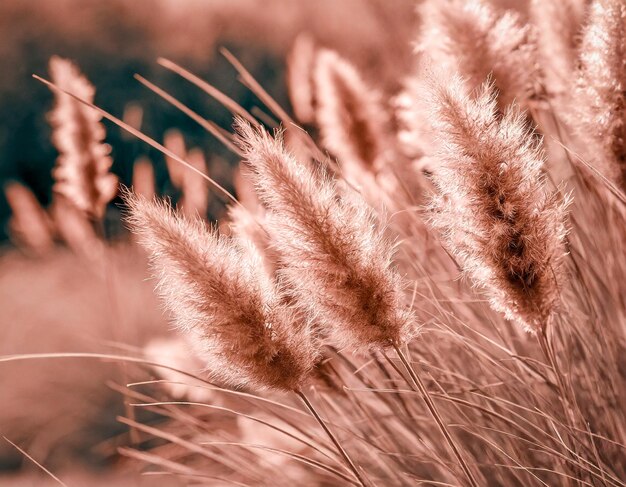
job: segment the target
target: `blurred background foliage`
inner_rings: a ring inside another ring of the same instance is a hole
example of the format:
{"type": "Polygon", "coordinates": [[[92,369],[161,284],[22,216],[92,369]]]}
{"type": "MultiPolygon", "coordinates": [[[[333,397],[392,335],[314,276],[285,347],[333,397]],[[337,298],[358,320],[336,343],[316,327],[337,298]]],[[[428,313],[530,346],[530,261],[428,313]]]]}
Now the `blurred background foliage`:
{"type": "MultiPolygon", "coordinates": [[[[137,73],[164,88],[201,115],[228,129],[232,122],[231,114],[219,104],[190,84],[157,64],[158,56],[167,57],[187,68],[248,108],[261,105],[254,95],[238,82],[235,70],[218,52],[219,46],[230,49],[282,106],[288,106],[284,82],[284,58],[293,40],[300,32],[309,31],[320,42],[331,43],[362,66],[376,73],[382,85],[396,86],[400,79],[391,67],[406,65],[396,61],[410,56],[410,48],[399,45],[391,52],[382,48],[380,32],[391,42],[402,33],[396,30],[411,29],[414,3],[407,0],[394,0],[392,9],[384,0],[322,0],[312,3],[286,0],[225,0],[203,1],[145,0],[139,2],[112,0],[101,2],[86,0],[8,0],[0,3],[0,135],[0,186],[14,179],[30,187],[42,204],[48,204],[51,196],[51,173],[57,154],[50,140],[50,129],[47,119],[53,101],[51,91],[31,77],[35,73],[47,78],[48,59],[55,54],[73,60],[96,87],[96,104],[120,118],[129,102],[143,108],[142,131],[161,142],[167,129],[179,128],[189,147],[195,146],[232,163],[235,157],[193,121],[136,81],[132,76],[137,73]]],[[[108,143],[112,146],[113,170],[124,184],[130,184],[133,163],[138,156],[145,155],[154,161],[158,190],[166,196],[174,191],[168,180],[162,155],[106,121],[108,143]]],[[[0,197],[0,240],[6,241],[10,212],[3,193],[0,197]]],[[[227,175],[213,174],[216,179],[231,188],[227,175]]]]}

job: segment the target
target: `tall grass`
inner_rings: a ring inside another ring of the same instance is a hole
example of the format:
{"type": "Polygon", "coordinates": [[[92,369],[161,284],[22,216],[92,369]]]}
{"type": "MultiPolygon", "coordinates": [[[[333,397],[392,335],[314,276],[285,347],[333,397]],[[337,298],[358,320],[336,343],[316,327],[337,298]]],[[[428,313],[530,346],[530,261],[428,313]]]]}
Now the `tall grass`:
{"type": "MultiPolygon", "coordinates": [[[[626,299],[625,198],[623,193],[626,8],[620,0],[594,0],[585,12],[581,23],[546,32],[546,17],[560,11],[532,4],[530,16],[504,11],[499,2],[424,2],[414,71],[393,94],[328,48],[301,37],[289,57],[289,88],[304,132],[230,53],[226,54],[245,83],[271,111],[256,117],[176,64],[161,62],[226,104],[236,118],[233,134],[219,129],[146,80],[141,81],[203,125],[243,158],[237,196],[227,201],[229,216],[214,229],[205,222],[207,184],[223,194],[186,149],[178,133],[163,146],[102,110],[98,112],[167,154],[173,179],[185,194],[177,209],[152,196],[151,173],[138,164],[137,194],[125,191],[129,225],[148,254],[158,280],[158,290],[189,355],[174,368],[154,368],[155,380],[119,388],[133,406],[156,413],[151,422],[119,418],[139,434],[134,444],[120,451],[154,474],[172,475],[191,485],[361,485],[626,486],[626,299]],[[556,56],[570,48],[575,75],[562,80],[565,59],[556,56]],[[263,126],[284,124],[273,134],[263,126]]],[[[57,95],[91,111],[89,97],[56,83],[57,95]]],[[[39,220],[31,242],[41,253],[49,244],[41,211],[31,211],[39,220]]],[[[145,348],[152,363],[169,348],[180,352],[181,339],[145,348]]]]}

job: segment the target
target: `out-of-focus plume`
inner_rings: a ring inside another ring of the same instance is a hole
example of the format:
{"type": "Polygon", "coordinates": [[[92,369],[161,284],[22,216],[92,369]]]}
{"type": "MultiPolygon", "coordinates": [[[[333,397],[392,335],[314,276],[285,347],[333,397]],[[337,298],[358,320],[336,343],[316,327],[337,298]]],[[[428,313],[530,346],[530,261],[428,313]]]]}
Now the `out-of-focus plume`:
{"type": "MultiPolygon", "coordinates": [[[[186,147],[184,138],[181,132],[176,129],[169,129],[164,136],[164,146],[170,151],[179,157],[185,158],[186,152],[186,147]]],[[[183,184],[184,174],[187,169],[177,161],[166,155],[165,159],[169,175],[173,185],[178,188],[181,188],[183,184]]]]}
{"type": "Polygon", "coordinates": [[[388,116],[380,100],[380,94],[365,83],[356,69],[334,51],[322,49],[316,57],[314,79],[316,106],[316,120],[320,128],[323,144],[338,157],[340,164],[351,165],[353,169],[376,172],[384,162],[385,153],[388,146],[388,116]]]}
{"type": "Polygon", "coordinates": [[[432,223],[442,234],[445,243],[464,271],[485,289],[493,307],[507,317],[521,323],[527,331],[539,332],[546,326],[558,303],[564,248],[566,209],[569,200],[556,192],[551,194],[546,187],[542,172],[543,154],[519,111],[511,106],[500,118],[492,85],[484,84],[473,98],[459,78],[432,81],[434,122],[442,138],[442,146],[439,156],[441,166],[434,179],[438,192],[432,204],[432,223]]]}
{"type": "Polygon", "coordinates": [[[39,203],[35,195],[26,187],[16,182],[11,182],[5,186],[4,190],[7,201],[12,211],[12,216],[10,222],[10,230],[12,236],[20,246],[38,255],[42,255],[48,252],[54,246],[52,225],[49,217],[43,208],[39,203]]]}
{"type": "MultiPolygon", "coordinates": [[[[143,108],[138,103],[130,102],[125,105],[124,110],[123,117],[123,121],[135,129],[140,130],[142,126],[144,113],[143,112],[143,108]]],[[[130,138],[133,136],[127,132],[123,132],[123,136],[126,138],[130,138]]]]}
{"type": "Polygon", "coordinates": [[[236,124],[246,163],[252,168],[252,174],[259,196],[273,216],[268,222],[274,243],[280,256],[279,274],[297,302],[313,316],[316,323],[330,335],[341,346],[349,346],[360,349],[396,345],[413,333],[413,316],[405,306],[399,276],[392,267],[392,247],[370,207],[354,193],[339,193],[333,183],[301,164],[285,151],[280,134],[273,137],[263,130],[257,130],[239,118],[236,124]]]}
{"type": "MultiPolygon", "coordinates": [[[[183,168],[181,189],[183,193],[179,206],[184,214],[190,217],[199,216],[206,219],[207,210],[209,202],[209,188],[204,179],[198,174],[192,171],[187,168],[183,168]]],[[[187,154],[187,160],[190,165],[205,174],[207,173],[207,165],[203,151],[199,148],[192,148],[187,154]]]]}
{"type": "MultiPolygon", "coordinates": [[[[104,127],[100,122],[102,117],[97,111],[90,109],[68,95],[55,91],[55,106],[50,115],[50,121],[53,127],[52,141],[59,152],[56,166],[53,171],[55,182],[53,190],[64,197],[91,218],[100,219],[104,214],[107,203],[117,194],[118,178],[109,172],[112,163],[109,146],[103,142],[105,135],[104,127]]],[[[49,68],[52,80],[58,87],[69,92],[86,101],[92,103],[94,99],[95,89],[71,61],[54,56],[50,60],[49,68]]]]}
{"type": "Polygon", "coordinates": [[[537,96],[539,91],[539,70],[534,33],[531,26],[523,22],[519,14],[513,11],[500,12],[487,2],[480,0],[441,2],[437,0],[429,0],[422,7],[422,18],[428,19],[419,44],[419,50],[429,56],[436,65],[452,72],[456,71],[467,80],[472,89],[477,88],[491,75],[498,91],[498,105],[501,110],[514,101],[525,107],[531,99],[537,96]]]}
{"type": "Polygon", "coordinates": [[[297,37],[289,54],[287,60],[287,82],[291,104],[297,119],[302,123],[312,123],[315,119],[315,103],[313,86],[313,71],[315,60],[316,47],[313,39],[308,34],[302,34],[297,37]]]}
{"type": "MultiPolygon", "coordinates": [[[[209,203],[209,188],[201,176],[170,157],[166,156],[165,159],[172,184],[182,192],[178,206],[186,216],[193,217],[197,215],[205,218],[209,203]]],[[[207,174],[208,166],[203,151],[199,148],[194,148],[187,150],[184,138],[181,132],[175,129],[171,129],[166,132],[164,139],[164,146],[179,157],[184,159],[193,167],[204,174],[207,174]]]]}
{"type": "Polygon", "coordinates": [[[530,5],[530,18],[537,35],[537,46],[542,72],[545,78],[546,89],[552,94],[560,95],[569,88],[571,74],[576,68],[576,55],[578,43],[578,34],[584,19],[586,0],[531,0],[530,5]]]}
{"type": "Polygon", "coordinates": [[[233,205],[228,210],[231,230],[241,239],[251,242],[262,259],[265,270],[270,276],[274,276],[277,268],[277,263],[279,259],[279,255],[273,245],[271,237],[266,228],[268,215],[262,207],[258,207],[254,212],[243,206],[233,205]]]}
{"type": "Polygon", "coordinates": [[[573,111],[572,122],[588,147],[586,154],[602,174],[617,184],[622,190],[626,190],[626,4],[621,0],[596,0],[590,5],[588,18],[581,41],[579,65],[575,87],[575,96],[571,104],[573,111]]]}
{"type": "Polygon", "coordinates": [[[148,199],[152,199],[154,197],[156,189],[155,177],[153,164],[149,158],[145,156],[141,156],[135,161],[133,169],[133,176],[132,181],[133,189],[135,193],[148,199]]]}
{"type": "Polygon", "coordinates": [[[130,208],[129,222],[140,243],[148,252],[159,281],[158,289],[178,328],[190,336],[200,355],[206,361],[208,372],[222,380],[239,385],[250,385],[285,390],[297,390],[307,378],[316,360],[316,352],[309,328],[300,315],[286,305],[274,283],[262,272],[262,263],[236,240],[220,236],[198,219],[191,220],[179,215],[164,204],[127,194],[125,198],[130,208]]]}
{"type": "Polygon", "coordinates": [[[84,213],[68,200],[65,198],[57,198],[54,202],[50,209],[50,213],[54,222],[56,230],[61,238],[76,254],[92,259],[98,258],[102,255],[103,241],[100,240],[92,224],[84,217],[84,213]]]}

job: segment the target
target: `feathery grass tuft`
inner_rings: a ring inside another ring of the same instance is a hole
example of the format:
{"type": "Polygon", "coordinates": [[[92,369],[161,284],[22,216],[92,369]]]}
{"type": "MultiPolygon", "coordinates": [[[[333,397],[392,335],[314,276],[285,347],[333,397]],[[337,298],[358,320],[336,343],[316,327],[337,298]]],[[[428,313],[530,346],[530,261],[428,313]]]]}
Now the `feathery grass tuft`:
{"type": "Polygon", "coordinates": [[[158,289],[179,330],[192,335],[199,353],[206,361],[208,371],[217,378],[236,385],[250,384],[257,387],[284,390],[298,390],[309,374],[314,364],[316,355],[313,337],[307,323],[302,316],[284,303],[279,290],[260,270],[262,264],[236,240],[220,236],[198,219],[189,220],[175,212],[165,204],[146,200],[127,192],[125,199],[130,208],[128,220],[140,243],[150,253],[152,266],[159,280],[158,289]]]}
{"type": "Polygon", "coordinates": [[[441,165],[434,179],[438,192],[432,205],[432,223],[442,234],[447,247],[464,271],[486,290],[493,307],[524,326],[527,331],[537,332],[544,329],[557,306],[562,283],[566,213],[569,198],[548,190],[543,172],[544,157],[518,109],[512,106],[499,118],[493,86],[484,84],[473,98],[459,78],[453,78],[443,83],[433,82],[433,113],[441,137],[442,149],[439,155],[441,165]]]}
{"type": "MultiPolygon", "coordinates": [[[[79,209],[96,219],[102,218],[107,204],[117,193],[118,180],[116,176],[108,172],[113,162],[109,155],[110,147],[103,142],[105,135],[104,126],[100,123],[101,115],[61,92],[55,91],[55,107],[49,116],[53,129],[52,140],[59,152],[56,166],[52,172],[55,180],[54,191],[68,199],[79,209]]],[[[50,72],[53,82],[59,87],[89,102],[93,102],[95,89],[72,62],[55,56],[50,59],[50,72]]]]}

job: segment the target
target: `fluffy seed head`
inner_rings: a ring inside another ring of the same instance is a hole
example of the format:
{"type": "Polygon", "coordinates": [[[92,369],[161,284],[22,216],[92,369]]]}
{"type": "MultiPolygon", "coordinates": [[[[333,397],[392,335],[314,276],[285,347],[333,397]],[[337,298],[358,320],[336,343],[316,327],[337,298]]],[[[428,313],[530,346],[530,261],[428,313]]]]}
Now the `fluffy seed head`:
{"type": "MultiPolygon", "coordinates": [[[[101,116],[97,111],[85,106],[68,95],[55,91],[55,106],[49,117],[53,129],[52,140],[59,153],[56,166],[53,171],[55,182],[53,190],[66,198],[91,217],[102,218],[107,203],[117,194],[118,178],[109,172],[112,162],[109,155],[110,147],[103,142],[105,134],[104,127],[100,122],[101,116]]],[[[55,56],[50,59],[49,68],[53,83],[62,89],[73,94],[86,101],[93,102],[95,89],[72,62],[55,56]]]]}
{"type": "Polygon", "coordinates": [[[580,49],[579,66],[575,89],[575,96],[572,106],[574,110],[572,120],[582,138],[591,145],[590,155],[600,171],[626,190],[626,4],[621,0],[596,0],[590,7],[588,21],[583,33],[580,49]]]}
{"type": "Polygon", "coordinates": [[[148,251],[153,268],[159,280],[158,289],[178,328],[191,335],[199,353],[207,362],[207,370],[217,378],[236,385],[249,385],[285,390],[297,390],[307,378],[316,360],[316,353],[311,333],[300,315],[286,304],[273,282],[260,271],[262,263],[238,241],[218,235],[199,219],[190,220],[176,213],[166,204],[127,194],[125,198],[130,208],[128,221],[143,247],[148,251]]]}
{"type": "Polygon", "coordinates": [[[246,163],[252,168],[252,175],[261,199],[272,214],[269,224],[276,248],[280,256],[278,272],[295,299],[339,345],[358,349],[387,346],[403,341],[414,331],[412,314],[405,308],[399,275],[392,268],[392,248],[370,207],[354,194],[339,193],[332,182],[299,163],[284,148],[280,133],[274,137],[239,120],[237,126],[246,163]]]}
{"type": "Polygon", "coordinates": [[[47,253],[54,246],[52,226],[49,216],[39,203],[35,195],[26,187],[16,182],[11,182],[5,186],[4,190],[6,199],[12,211],[12,216],[10,222],[10,229],[12,237],[16,240],[19,245],[39,255],[47,253]]]}
{"type": "Polygon", "coordinates": [[[432,203],[432,224],[441,232],[445,244],[466,273],[485,289],[493,307],[524,326],[527,331],[538,331],[547,324],[558,302],[564,245],[567,198],[562,198],[558,192],[549,193],[542,176],[543,155],[535,139],[525,124],[523,117],[515,108],[510,108],[500,118],[492,87],[485,83],[474,99],[469,96],[461,80],[454,78],[441,83],[433,82],[433,115],[442,139],[442,148],[439,155],[441,165],[434,180],[439,193],[432,203]]]}
{"type": "Polygon", "coordinates": [[[336,52],[325,49],[319,51],[315,62],[314,79],[316,106],[316,119],[319,126],[324,145],[339,158],[340,163],[353,166],[361,170],[376,171],[383,162],[387,146],[386,142],[388,118],[385,109],[380,101],[380,95],[366,84],[355,67],[339,56],[336,52]]]}
{"type": "Polygon", "coordinates": [[[514,101],[524,105],[538,93],[538,63],[534,35],[531,26],[523,23],[518,13],[512,11],[500,12],[487,2],[480,0],[454,0],[450,3],[434,0],[424,3],[422,17],[429,20],[420,43],[420,49],[430,56],[435,64],[453,72],[458,71],[460,75],[467,79],[472,89],[480,86],[487,78],[491,76],[499,93],[498,105],[502,109],[514,101]]]}

